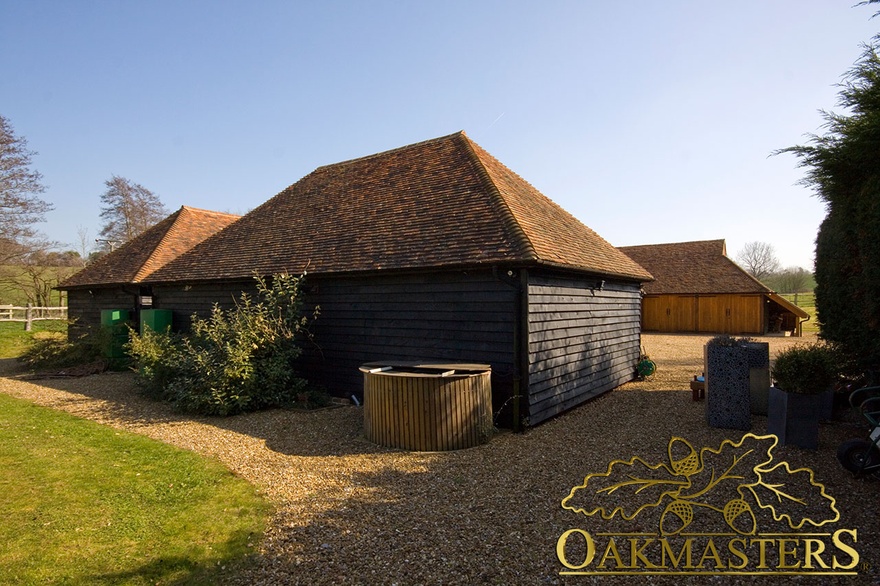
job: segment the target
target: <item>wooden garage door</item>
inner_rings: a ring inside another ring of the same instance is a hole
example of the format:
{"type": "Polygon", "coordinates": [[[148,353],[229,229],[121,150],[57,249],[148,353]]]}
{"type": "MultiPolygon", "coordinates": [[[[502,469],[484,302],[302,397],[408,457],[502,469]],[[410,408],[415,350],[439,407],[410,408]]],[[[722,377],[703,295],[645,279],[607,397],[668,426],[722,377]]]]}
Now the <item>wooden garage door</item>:
{"type": "Polygon", "coordinates": [[[715,296],[700,296],[698,303],[698,331],[708,333],[749,334],[763,334],[763,295],[717,295],[715,296]]]}
{"type": "Polygon", "coordinates": [[[643,301],[643,320],[642,327],[644,331],[679,332],[696,332],[696,309],[697,305],[695,296],[664,295],[645,297],[643,301]]]}
{"type": "Polygon", "coordinates": [[[674,295],[646,296],[643,300],[642,330],[649,331],[680,333],[691,332],[708,333],[747,334],[760,334],[764,333],[763,296],[758,295],[730,295],[698,296],[674,295]]]}

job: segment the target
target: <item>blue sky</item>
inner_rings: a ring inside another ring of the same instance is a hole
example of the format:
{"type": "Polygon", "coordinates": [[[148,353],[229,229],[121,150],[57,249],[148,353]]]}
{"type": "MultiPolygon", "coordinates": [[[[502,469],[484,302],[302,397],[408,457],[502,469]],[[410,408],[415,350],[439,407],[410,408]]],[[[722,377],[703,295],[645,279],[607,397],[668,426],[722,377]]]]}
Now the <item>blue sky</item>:
{"type": "Polygon", "coordinates": [[[0,0],[0,112],[38,155],[32,160],[49,187],[44,197],[56,206],[42,227],[47,236],[76,248],[79,227],[96,237],[100,229],[100,196],[112,174],[124,176],[156,192],[171,212],[182,205],[239,213],[247,212],[319,166],[366,155],[462,130],[488,151],[616,246],[726,238],[730,257],[751,240],[771,242],[784,265],[812,266],[814,239],[825,209],[808,188],[796,184],[803,174],[792,155],[769,156],[774,150],[805,142],[807,133],[822,131],[821,110],[837,110],[837,85],[879,27],[872,7],[853,7],[854,0],[632,1],[334,1],[299,2],[0,0]]]}

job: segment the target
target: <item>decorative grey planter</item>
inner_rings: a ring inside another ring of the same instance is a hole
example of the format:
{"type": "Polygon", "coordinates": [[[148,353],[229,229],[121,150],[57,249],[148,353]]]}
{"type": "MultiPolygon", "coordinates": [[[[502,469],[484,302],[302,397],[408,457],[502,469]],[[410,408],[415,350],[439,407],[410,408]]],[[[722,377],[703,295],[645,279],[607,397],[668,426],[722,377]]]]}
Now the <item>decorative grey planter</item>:
{"type": "Polygon", "coordinates": [[[751,429],[751,407],[749,364],[749,351],[744,345],[726,346],[715,344],[707,344],[704,349],[706,385],[706,412],[707,422],[710,427],[735,429],[747,431],[751,429]]]}
{"type": "Polygon", "coordinates": [[[792,445],[803,448],[814,450],[818,448],[818,426],[820,414],[821,395],[812,394],[788,393],[776,387],[771,387],[769,393],[768,416],[768,433],[775,435],[779,438],[780,445],[792,445]]]}
{"type": "Polygon", "coordinates": [[[750,400],[750,413],[758,415],[767,415],[768,409],[770,382],[770,376],[769,343],[763,342],[750,342],[745,344],[748,354],[750,400]]]}

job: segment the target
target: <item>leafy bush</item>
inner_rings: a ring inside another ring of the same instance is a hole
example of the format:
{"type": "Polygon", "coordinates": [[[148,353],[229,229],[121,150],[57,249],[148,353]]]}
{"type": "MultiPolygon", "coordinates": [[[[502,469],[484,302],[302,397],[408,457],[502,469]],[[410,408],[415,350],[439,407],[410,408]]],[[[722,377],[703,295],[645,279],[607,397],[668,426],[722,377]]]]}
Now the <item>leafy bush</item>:
{"type": "Polygon", "coordinates": [[[260,300],[255,302],[246,293],[242,293],[239,304],[233,309],[225,311],[215,305],[208,319],[193,316],[191,331],[188,335],[148,332],[143,335],[132,333],[128,348],[136,363],[138,378],[146,393],[171,401],[185,411],[216,415],[225,415],[294,403],[298,394],[305,390],[307,382],[294,374],[293,363],[302,353],[297,341],[307,332],[309,318],[302,315],[301,278],[284,275],[274,275],[268,282],[256,277],[260,300]]]}
{"type": "Polygon", "coordinates": [[[778,387],[787,392],[810,394],[819,394],[831,388],[838,378],[839,373],[837,352],[831,345],[817,344],[808,345],[803,344],[791,347],[780,352],[777,356],[771,372],[778,387]]]}
{"type": "Polygon", "coordinates": [[[35,334],[31,343],[18,360],[34,370],[53,370],[97,361],[103,359],[106,340],[106,332],[100,331],[94,331],[82,336],[76,340],[70,342],[65,334],[57,332],[42,332],[35,334]]]}
{"type": "Polygon", "coordinates": [[[158,333],[146,328],[141,336],[131,331],[127,348],[134,361],[138,382],[146,394],[161,399],[171,399],[166,393],[166,389],[178,375],[180,368],[178,360],[184,340],[178,335],[170,332],[158,333]]]}

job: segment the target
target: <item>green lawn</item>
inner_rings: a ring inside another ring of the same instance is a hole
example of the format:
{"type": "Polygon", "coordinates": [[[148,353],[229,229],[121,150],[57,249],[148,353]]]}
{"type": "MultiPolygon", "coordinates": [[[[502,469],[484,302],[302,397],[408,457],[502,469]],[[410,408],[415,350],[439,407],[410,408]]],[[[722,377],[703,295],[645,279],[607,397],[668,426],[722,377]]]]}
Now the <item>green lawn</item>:
{"type": "Polygon", "coordinates": [[[0,519],[0,584],[213,584],[230,571],[230,565],[245,559],[263,532],[270,507],[249,484],[233,475],[219,463],[141,436],[117,430],[0,394],[0,519]]]}
{"type": "Polygon", "coordinates": [[[813,292],[807,293],[798,293],[795,300],[795,294],[781,294],[779,295],[794,303],[809,313],[811,317],[809,321],[803,323],[803,330],[804,334],[811,333],[818,333],[819,329],[816,315],[815,302],[815,296],[813,292]]]}
{"type": "Polygon", "coordinates": [[[0,322],[0,359],[5,358],[14,358],[19,356],[25,350],[35,334],[39,332],[59,332],[67,334],[67,322],[62,320],[33,321],[33,329],[30,333],[25,331],[25,324],[22,322],[0,322]]]}

